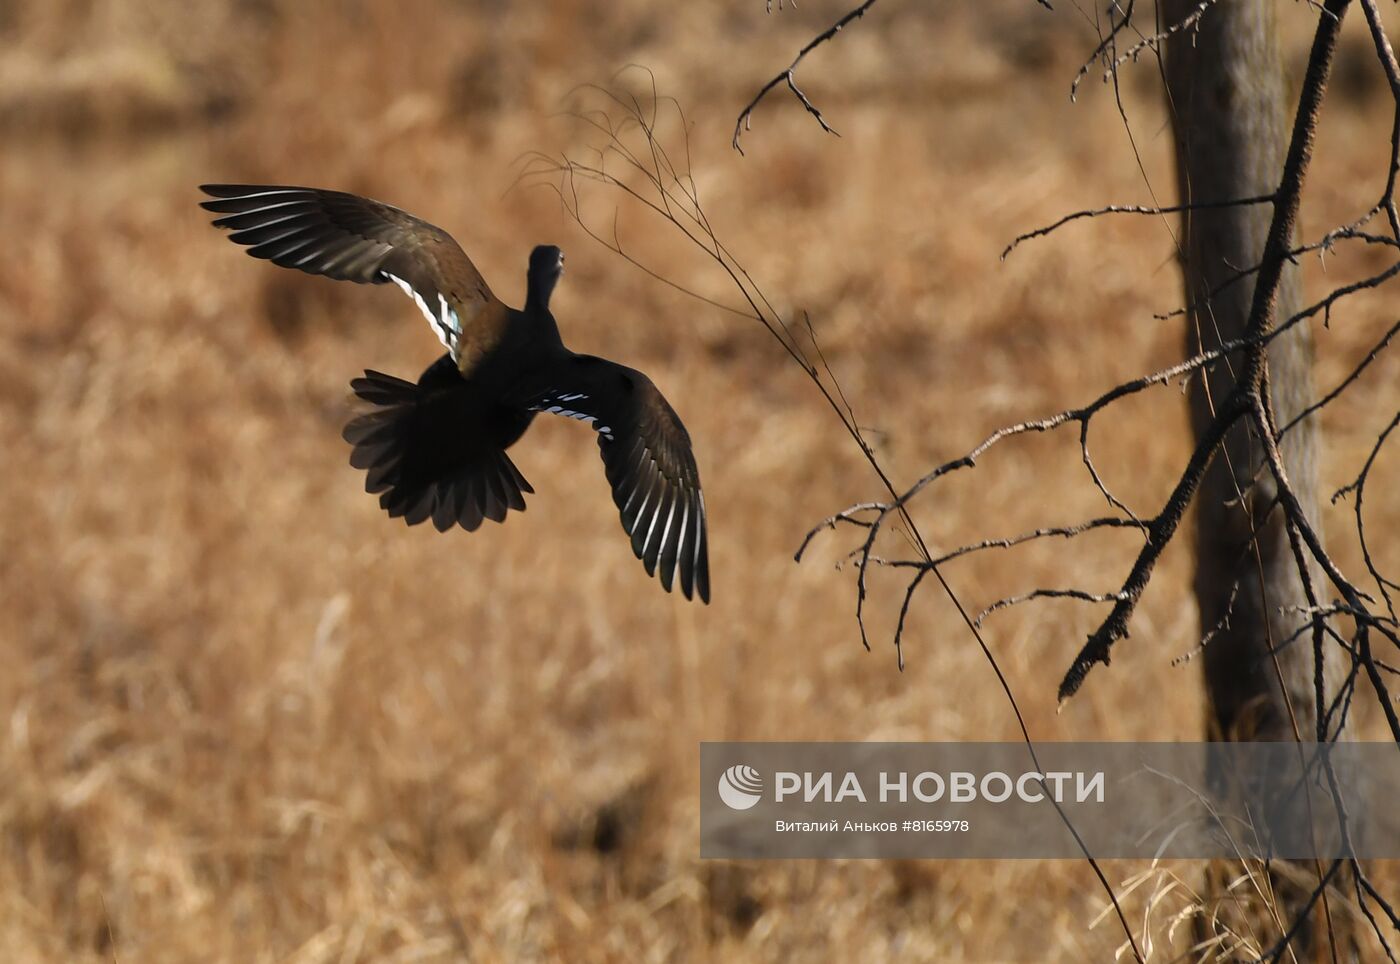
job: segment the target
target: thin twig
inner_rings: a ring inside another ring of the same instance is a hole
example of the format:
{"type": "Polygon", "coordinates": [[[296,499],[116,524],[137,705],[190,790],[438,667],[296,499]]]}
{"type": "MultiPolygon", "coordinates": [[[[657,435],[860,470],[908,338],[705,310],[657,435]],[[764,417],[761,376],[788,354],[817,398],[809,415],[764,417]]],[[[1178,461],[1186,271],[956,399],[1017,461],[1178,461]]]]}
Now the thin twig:
{"type": "Polygon", "coordinates": [[[862,18],[878,0],[865,0],[860,4],[846,13],[831,26],[806,44],[786,69],[778,73],[764,85],[740,113],[736,122],[731,144],[740,154],[744,153],[740,145],[742,132],[750,130],[753,111],[769,92],[781,83],[785,83],[802,105],[817,121],[823,130],[833,134],[837,134],[822,114],[795,82],[795,70],[808,53],[822,44],[831,40],[849,24],[862,18]]]}
{"type": "Polygon", "coordinates": [[[1274,202],[1276,194],[1269,194],[1249,197],[1206,202],[1192,202],[1174,205],[1149,206],[1141,205],[1112,205],[1096,208],[1079,210],[1063,216],[1051,223],[1016,236],[1002,251],[999,259],[1004,261],[1012,251],[1024,242],[1049,235],[1068,223],[1078,220],[1116,214],[1159,216],[1173,213],[1243,206],[1274,202]]]}

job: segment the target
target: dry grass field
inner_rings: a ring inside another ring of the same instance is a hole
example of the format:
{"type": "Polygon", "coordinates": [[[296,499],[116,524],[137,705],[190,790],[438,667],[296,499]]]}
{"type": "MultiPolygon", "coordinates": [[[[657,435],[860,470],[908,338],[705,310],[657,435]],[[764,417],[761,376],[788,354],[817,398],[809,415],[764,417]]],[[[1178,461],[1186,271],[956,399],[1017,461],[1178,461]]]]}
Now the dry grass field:
{"type": "MultiPolygon", "coordinates": [[[[703,863],[697,858],[698,742],[709,739],[990,740],[1019,738],[996,679],[947,600],[930,588],[915,599],[900,673],[888,642],[901,587],[876,580],[873,652],[859,645],[846,534],[824,537],[801,566],[791,556],[809,527],[848,503],[880,496],[877,481],[810,384],[763,330],[660,285],[583,235],[547,187],[512,187],[526,151],[577,151],[593,141],[561,113],[579,86],[641,63],[687,108],[695,174],[715,226],[784,313],[808,311],[827,358],[897,481],[907,483],[1006,422],[1056,410],[1181,356],[1182,323],[1152,318],[1180,302],[1170,220],[1132,217],[1077,225],[997,261],[1012,236],[1081,206],[1171,200],[1170,140],[1150,59],[1122,87],[1142,170],[1108,89],[1091,79],[1073,105],[1068,84],[1095,41],[1091,3],[888,3],[807,64],[805,81],[842,136],[825,135],[782,90],[759,109],[742,158],[728,147],[737,110],[843,3],[817,0],[765,16],[761,0],[697,3],[306,0],[8,0],[0,5],[0,657],[0,960],[10,962],[673,960],[1110,961],[1122,939],[1089,868],[1079,862],[703,863]],[[397,290],[339,285],[250,261],[208,226],[195,186],[206,180],[301,183],[365,192],[419,213],[453,232],[504,301],[521,304],[528,248],[554,241],[569,253],[554,307],[570,345],[645,369],[669,396],[694,438],[711,518],[713,605],[687,604],[648,581],[620,533],[590,433],[567,420],[539,421],[511,455],[539,492],[507,525],[445,536],[384,518],[338,434],[355,407],[346,383],[367,366],[413,378],[441,349],[397,290]]],[[[1172,665],[1197,637],[1186,540],[1171,548],[1116,659],[1059,713],[1054,689],[1098,610],[1054,601],[993,615],[986,632],[1037,739],[1198,739],[1205,719],[1197,664],[1172,665]]],[[[939,547],[1099,512],[1071,436],[1017,441],[915,504],[920,528],[939,547]]],[[[1309,238],[1366,208],[1380,192],[1390,117],[1382,80],[1350,23],[1302,216],[1309,238]]],[[[1145,509],[1164,497],[1187,450],[1185,400],[1172,388],[1130,401],[1096,428],[1098,463],[1121,496],[1145,509]]],[[[947,568],[950,583],[971,608],[1039,584],[1117,588],[1136,545],[1107,534],[1072,546],[1041,544],[947,568]]],[[[1192,938],[1172,917],[1192,905],[1201,867],[1107,863],[1136,929],[1153,937],[1153,960],[1175,960],[1192,938]]],[[[1397,404],[1400,364],[1392,352],[1324,420],[1324,490],[1347,483],[1397,404]]],[[[1360,297],[1318,331],[1320,386],[1332,384],[1394,319],[1393,294],[1360,297]]],[[[622,204],[623,239],[669,279],[732,300],[721,279],[667,227],[622,204]]],[[[1382,562],[1400,567],[1400,501],[1383,481],[1366,502],[1382,562]]],[[[1304,264],[1310,293],[1376,268],[1381,256],[1343,251],[1304,264]]],[[[1284,4],[1290,64],[1300,65],[1314,11],[1284,4]]],[[[1345,502],[1323,516],[1342,562],[1359,562],[1345,502]]],[[[1377,712],[1361,712],[1359,732],[1379,735],[1377,712]]],[[[1377,477],[1400,471],[1393,445],[1377,477]]]]}

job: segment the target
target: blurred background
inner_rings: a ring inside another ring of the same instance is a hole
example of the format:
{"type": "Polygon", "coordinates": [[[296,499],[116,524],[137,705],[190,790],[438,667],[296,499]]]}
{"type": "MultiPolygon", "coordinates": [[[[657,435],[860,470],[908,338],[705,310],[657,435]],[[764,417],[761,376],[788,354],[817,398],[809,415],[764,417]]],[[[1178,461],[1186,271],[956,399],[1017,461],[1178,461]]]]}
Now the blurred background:
{"type": "MultiPolygon", "coordinates": [[[[704,739],[993,740],[1020,738],[996,679],[948,601],[926,586],[911,610],[902,674],[889,644],[902,584],[875,578],[870,653],[858,641],[849,533],[823,536],[801,566],[791,558],[807,529],[843,506],[884,492],[813,387],[760,327],[678,294],[584,236],[547,187],[515,185],[526,152],[580,152],[598,139],[560,113],[627,64],[644,64],[687,111],[693,171],[715,229],[789,318],[805,312],[882,460],[904,485],[1001,425],[1068,407],[1181,356],[1182,321],[1153,319],[1181,303],[1170,219],[1086,221],[997,260],[1013,236],[1082,206],[1172,201],[1171,145],[1151,57],[1125,74],[1121,102],[1092,74],[1071,105],[1069,83],[1097,40],[1093,5],[887,3],[808,60],[799,79],[842,136],[825,135],[782,88],[759,107],[742,158],[728,147],[737,111],[847,4],[816,0],[766,16],[761,0],[704,3],[258,0],[6,0],[0,4],[0,465],[0,959],[7,961],[870,960],[1109,960],[1122,939],[1088,866],[1073,862],[699,862],[697,744],[704,739]],[[569,345],[646,370],[692,433],[710,510],[714,604],[706,608],[660,592],[622,538],[589,431],[567,420],[539,420],[511,455],[539,492],[507,525],[444,535],[384,518],[338,434],[355,409],[347,381],[368,366],[413,379],[441,348],[399,291],[331,283],[249,260],[209,226],[195,185],[209,181],[295,183],[356,191],[402,206],[454,233],[503,301],[522,304],[529,247],[562,244],[569,268],[553,304],[569,345]]],[[[1057,714],[1054,687],[1101,611],[1081,603],[1043,602],[992,616],[985,631],[1037,739],[1194,740],[1205,731],[1198,669],[1185,655],[1198,638],[1185,538],[1169,551],[1116,658],[1057,714]]],[[[1103,513],[1071,435],[1016,441],[915,503],[919,525],[935,548],[1103,513]]],[[[1369,208],[1382,187],[1392,107],[1360,22],[1349,23],[1301,216],[1311,238],[1369,208]]],[[[1118,495],[1143,512],[1164,498],[1187,452],[1186,404],[1174,387],[1129,401],[1095,423],[1096,463],[1118,495]]],[[[1039,585],[1116,589],[1137,547],[1122,533],[1023,548],[947,567],[949,581],[971,609],[1039,585]]],[[[1324,419],[1323,492],[1350,482],[1395,404],[1396,358],[1384,356],[1324,419]]],[[[1200,867],[1104,866],[1163,960],[1190,946],[1190,927],[1167,928],[1193,901],[1200,867]]],[[[669,228],[605,193],[627,244],[670,280],[732,300],[721,278],[669,228]]],[[[1394,318],[1380,294],[1355,298],[1319,336],[1318,384],[1335,383],[1394,318]]],[[[1381,266],[1364,250],[1305,262],[1310,295],[1381,266]]],[[[1295,78],[1316,13],[1300,2],[1280,12],[1295,78]]],[[[1359,564],[1345,502],[1323,520],[1345,565],[1359,564]]],[[[1394,532],[1400,504],[1379,484],[1366,504],[1372,532],[1394,532]]],[[[1372,548],[1393,569],[1400,551],[1383,537],[1372,548]]],[[[1358,732],[1380,734],[1368,700],[1358,732]]]]}

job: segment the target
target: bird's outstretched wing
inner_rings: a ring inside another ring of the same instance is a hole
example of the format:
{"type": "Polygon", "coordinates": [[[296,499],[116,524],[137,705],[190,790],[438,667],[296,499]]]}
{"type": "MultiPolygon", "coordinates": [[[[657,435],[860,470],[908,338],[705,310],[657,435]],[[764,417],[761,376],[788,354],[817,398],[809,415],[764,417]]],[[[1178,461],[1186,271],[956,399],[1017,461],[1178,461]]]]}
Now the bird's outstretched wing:
{"type": "Polygon", "coordinates": [[[533,386],[523,404],[531,410],[574,418],[592,425],[595,429],[612,495],[637,558],[642,560],[648,575],[658,575],[664,589],[670,591],[677,572],[682,594],[710,601],[706,512],[698,471],[687,432],[676,413],[648,377],[642,373],[593,356],[577,355],[552,368],[541,384],[533,386]]]}
{"type": "Polygon", "coordinates": [[[414,300],[446,348],[456,361],[462,332],[484,313],[506,311],[460,246],[446,232],[393,206],[347,193],[302,187],[210,184],[200,188],[214,199],[201,202],[203,208],[221,215],[213,225],[231,230],[230,241],[247,246],[249,255],[312,274],[361,283],[394,283],[414,300]]]}

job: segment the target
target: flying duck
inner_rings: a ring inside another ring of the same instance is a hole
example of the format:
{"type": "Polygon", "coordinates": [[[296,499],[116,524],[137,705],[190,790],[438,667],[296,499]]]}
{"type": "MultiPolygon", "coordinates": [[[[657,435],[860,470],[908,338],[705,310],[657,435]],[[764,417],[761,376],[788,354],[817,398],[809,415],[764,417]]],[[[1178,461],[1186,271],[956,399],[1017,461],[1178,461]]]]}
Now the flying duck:
{"type": "Polygon", "coordinates": [[[486,519],[503,523],[510,509],[525,510],[524,494],[535,491],[506,454],[540,411],[579,420],[594,428],[613,498],[636,555],[669,593],[677,574],[684,597],[709,601],[706,513],[689,435],[669,403],[645,374],[601,358],[573,353],[563,343],[548,301],[563,271],[564,256],[557,246],[538,246],[530,253],[525,307],[517,311],[498,300],[460,246],[445,231],[390,205],[347,193],[300,187],[215,184],[200,188],[212,197],[201,206],[222,216],[212,222],[254,257],[332,279],[397,286],[414,301],[447,351],[413,383],[371,370],[350,383],[355,394],[376,408],[348,422],[342,435],[352,446],[350,465],[367,472],[366,491],[380,495],[380,506],[412,526],[430,520],[440,532],[458,525],[472,532],[486,519]]]}

